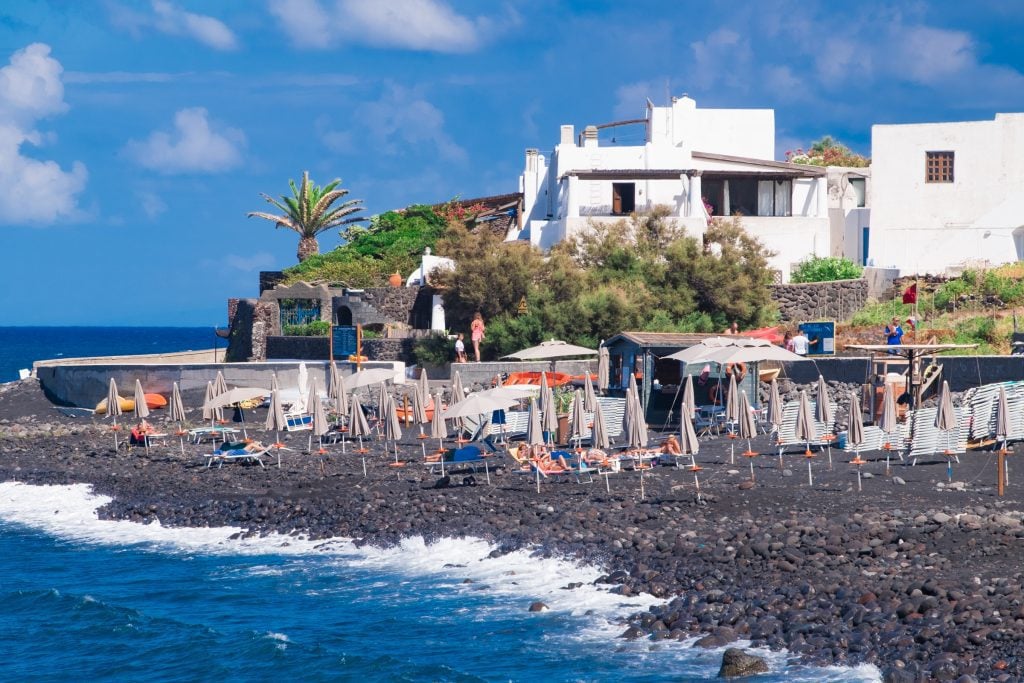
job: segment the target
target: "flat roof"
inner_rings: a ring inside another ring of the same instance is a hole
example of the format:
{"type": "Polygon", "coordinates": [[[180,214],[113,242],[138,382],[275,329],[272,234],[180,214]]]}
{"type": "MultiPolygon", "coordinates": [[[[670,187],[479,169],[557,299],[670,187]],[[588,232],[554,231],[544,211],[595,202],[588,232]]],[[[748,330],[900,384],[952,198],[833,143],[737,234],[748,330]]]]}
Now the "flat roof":
{"type": "Polygon", "coordinates": [[[624,331],[607,340],[603,345],[608,346],[619,340],[624,340],[641,346],[654,347],[669,347],[679,349],[686,348],[700,343],[705,339],[719,335],[712,333],[679,333],[635,331],[624,331]]]}

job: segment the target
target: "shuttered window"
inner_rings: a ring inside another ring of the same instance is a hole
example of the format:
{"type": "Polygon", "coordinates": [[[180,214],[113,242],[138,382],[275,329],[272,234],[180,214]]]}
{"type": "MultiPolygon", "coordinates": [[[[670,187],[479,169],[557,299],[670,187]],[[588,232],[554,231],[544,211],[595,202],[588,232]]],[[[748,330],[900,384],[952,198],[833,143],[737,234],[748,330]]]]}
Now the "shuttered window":
{"type": "Polygon", "coordinates": [[[950,183],[954,182],[954,152],[950,151],[938,151],[932,152],[926,152],[926,183],[950,183]]]}

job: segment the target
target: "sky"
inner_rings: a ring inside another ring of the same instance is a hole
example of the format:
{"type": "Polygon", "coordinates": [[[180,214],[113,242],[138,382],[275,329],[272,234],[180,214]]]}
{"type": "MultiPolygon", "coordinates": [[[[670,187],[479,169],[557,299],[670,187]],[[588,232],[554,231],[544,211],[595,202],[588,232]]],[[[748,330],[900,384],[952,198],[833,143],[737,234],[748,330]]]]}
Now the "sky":
{"type": "MultiPolygon", "coordinates": [[[[318,185],[339,178],[368,216],[412,204],[517,192],[525,148],[553,149],[561,123],[578,126],[643,117],[647,98],[660,106],[685,93],[707,108],[774,108],[777,157],[829,134],[861,153],[869,154],[871,125],[991,119],[997,112],[1024,112],[1024,3],[1011,0],[840,3],[827,0],[634,1],[272,0],[5,0],[0,12],[0,325],[120,325],[225,326],[230,297],[257,297],[259,270],[280,270],[296,263],[297,234],[245,214],[270,209],[260,193],[280,198],[305,170],[318,185]]],[[[339,245],[336,230],[320,235],[322,252],[339,245]]]]}

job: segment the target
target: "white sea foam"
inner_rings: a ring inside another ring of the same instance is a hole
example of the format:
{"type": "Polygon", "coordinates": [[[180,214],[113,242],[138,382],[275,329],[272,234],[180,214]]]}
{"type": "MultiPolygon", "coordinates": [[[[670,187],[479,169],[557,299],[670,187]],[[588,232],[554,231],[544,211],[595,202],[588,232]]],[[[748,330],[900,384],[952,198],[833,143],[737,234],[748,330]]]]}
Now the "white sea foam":
{"type": "MultiPolygon", "coordinates": [[[[525,610],[527,601],[541,601],[552,611],[574,616],[586,616],[575,636],[584,641],[607,641],[617,648],[628,648],[642,659],[673,652],[683,664],[700,667],[720,661],[720,650],[692,650],[689,643],[636,641],[631,643],[616,638],[624,629],[622,618],[663,601],[649,595],[623,597],[593,583],[604,571],[596,567],[565,559],[543,558],[526,549],[489,558],[494,546],[480,539],[442,539],[429,545],[420,537],[407,538],[394,548],[358,547],[347,539],[314,540],[282,535],[246,538],[237,535],[243,530],[235,527],[182,528],[99,519],[96,511],[110,499],[94,493],[88,485],[36,486],[7,481],[0,484],[0,519],[39,529],[51,535],[80,542],[122,546],[135,545],[159,551],[214,554],[316,556],[348,566],[430,577],[438,585],[454,591],[477,591],[483,588],[502,602],[521,599],[516,608],[525,610]],[[582,585],[568,589],[569,583],[582,585]]],[[[820,680],[825,671],[830,681],[881,681],[880,672],[870,664],[855,667],[833,667],[794,673],[787,678],[793,682],[820,680]]],[[[761,650],[775,672],[786,668],[788,653],[761,650]]],[[[255,575],[280,573],[282,568],[256,564],[246,570],[255,575]]],[[[266,637],[286,643],[287,636],[267,632],[266,637]]],[[[474,618],[487,619],[487,610],[475,610],[474,618]]]]}

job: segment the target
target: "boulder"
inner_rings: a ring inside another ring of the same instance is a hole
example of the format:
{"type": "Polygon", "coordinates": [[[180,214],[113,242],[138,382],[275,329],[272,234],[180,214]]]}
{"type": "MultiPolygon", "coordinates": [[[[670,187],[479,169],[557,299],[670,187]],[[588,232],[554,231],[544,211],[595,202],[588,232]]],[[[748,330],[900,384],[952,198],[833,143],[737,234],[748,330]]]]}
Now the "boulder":
{"type": "Polygon", "coordinates": [[[723,678],[746,676],[754,674],[768,672],[769,668],[765,659],[759,656],[749,654],[738,648],[729,648],[724,652],[721,666],[718,677],[723,678]]]}

